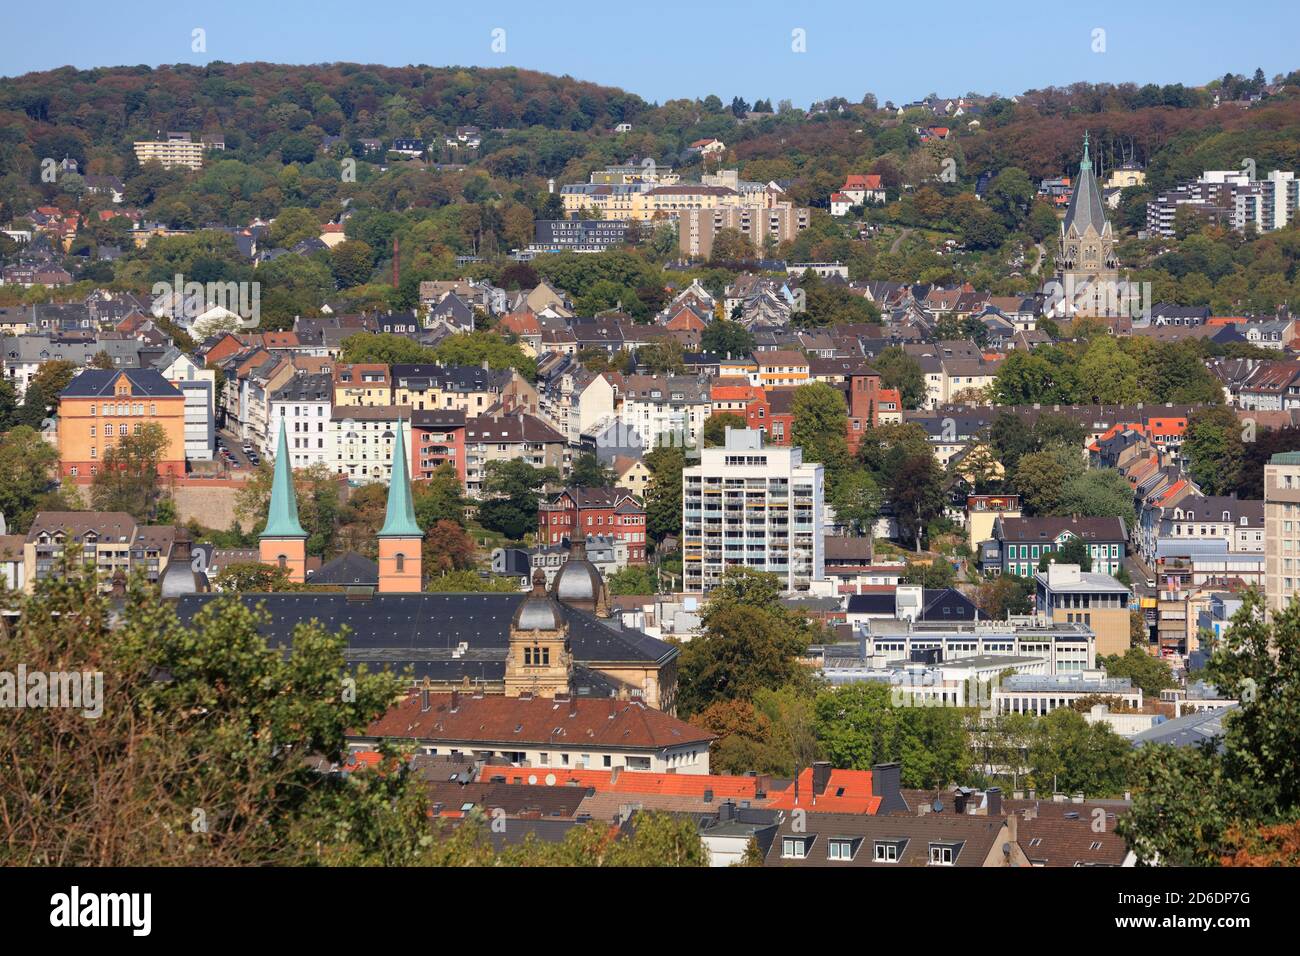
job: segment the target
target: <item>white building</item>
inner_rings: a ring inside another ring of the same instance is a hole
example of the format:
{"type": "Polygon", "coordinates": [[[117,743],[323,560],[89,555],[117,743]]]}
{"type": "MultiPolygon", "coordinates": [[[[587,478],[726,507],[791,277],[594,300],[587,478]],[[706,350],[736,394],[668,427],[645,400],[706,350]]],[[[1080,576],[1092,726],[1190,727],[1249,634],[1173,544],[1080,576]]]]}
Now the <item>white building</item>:
{"type": "Polygon", "coordinates": [[[284,420],[292,467],[296,469],[306,468],[316,464],[328,464],[332,469],[336,462],[331,453],[337,453],[331,421],[332,378],[330,374],[306,374],[300,373],[271,395],[272,434],[278,436],[278,421],[284,420]]]}
{"type": "Polygon", "coordinates": [[[800,447],[764,446],[760,430],[727,428],[724,447],[701,449],[701,463],[683,470],[683,522],[684,592],[706,592],[719,584],[725,567],[740,565],[779,575],[789,590],[808,591],[811,582],[824,577],[824,478],[822,464],[804,464],[800,447]]]}
{"type": "Polygon", "coordinates": [[[187,355],[175,349],[175,354],[164,354],[159,367],[160,374],[184,393],[185,399],[184,440],[186,461],[212,461],[215,431],[216,371],[199,365],[187,355]]]}

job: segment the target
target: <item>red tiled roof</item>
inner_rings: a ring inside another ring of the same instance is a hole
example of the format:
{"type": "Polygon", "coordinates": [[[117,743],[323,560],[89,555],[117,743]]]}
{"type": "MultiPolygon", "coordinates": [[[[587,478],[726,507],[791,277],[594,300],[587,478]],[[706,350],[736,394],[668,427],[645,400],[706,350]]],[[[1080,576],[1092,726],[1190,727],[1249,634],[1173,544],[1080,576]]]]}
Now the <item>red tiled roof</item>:
{"type": "Polygon", "coordinates": [[[490,695],[431,693],[429,711],[421,711],[421,694],[417,690],[367,727],[363,736],[438,741],[475,741],[558,746],[566,745],[636,749],[652,749],[713,741],[715,735],[639,702],[602,698],[577,698],[571,701],[539,697],[529,699],[490,695]],[[458,699],[453,712],[453,695],[458,699]]]}
{"type": "Polygon", "coordinates": [[[813,794],[813,768],[805,768],[798,777],[798,800],[796,804],[794,783],[785,791],[772,795],[766,807],[774,809],[793,809],[797,806],[804,809],[817,811],[862,814],[874,814],[878,812],[882,798],[872,794],[872,771],[863,771],[834,769],[830,771],[829,783],[821,794],[813,794]]]}

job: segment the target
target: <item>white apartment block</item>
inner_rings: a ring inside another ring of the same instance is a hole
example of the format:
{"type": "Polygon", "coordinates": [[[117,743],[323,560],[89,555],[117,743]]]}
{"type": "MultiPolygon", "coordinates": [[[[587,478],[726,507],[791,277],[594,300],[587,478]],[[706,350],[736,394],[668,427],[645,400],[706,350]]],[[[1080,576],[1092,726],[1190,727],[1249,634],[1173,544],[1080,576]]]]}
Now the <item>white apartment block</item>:
{"type": "Polygon", "coordinates": [[[809,590],[811,581],[824,578],[823,514],[824,510],[823,469],[821,464],[805,464],[799,447],[764,446],[760,430],[727,428],[724,447],[701,449],[701,462],[683,470],[683,522],[684,592],[705,592],[718,585],[727,566],[744,566],[778,575],[790,591],[809,590]]]}
{"type": "Polygon", "coordinates": [[[133,144],[137,162],[143,165],[148,162],[155,161],[168,168],[179,166],[198,170],[203,164],[206,147],[202,141],[193,141],[189,133],[168,132],[166,139],[151,141],[138,141],[133,144]]]}
{"type": "Polygon", "coordinates": [[[280,421],[284,422],[292,467],[297,470],[319,464],[326,464],[333,469],[336,464],[337,443],[331,417],[332,382],[330,374],[298,374],[271,396],[271,437],[278,439],[280,421]]]}

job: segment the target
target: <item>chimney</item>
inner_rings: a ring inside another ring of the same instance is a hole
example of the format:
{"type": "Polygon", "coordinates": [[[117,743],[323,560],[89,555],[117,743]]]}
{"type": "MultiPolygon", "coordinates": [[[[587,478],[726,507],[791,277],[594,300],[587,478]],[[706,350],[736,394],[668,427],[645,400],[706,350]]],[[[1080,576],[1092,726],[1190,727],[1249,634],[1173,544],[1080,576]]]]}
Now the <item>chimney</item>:
{"type": "Polygon", "coordinates": [[[570,718],[576,717],[578,712],[578,706],[576,697],[571,696],[569,703],[569,709],[568,714],[570,718]]]}
{"type": "Polygon", "coordinates": [[[1002,813],[1002,793],[1000,787],[989,787],[986,792],[986,806],[988,815],[993,816],[1000,816],[1002,813]]]}
{"type": "Polygon", "coordinates": [[[457,713],[459,709],[460,699],[460,694],[458,690],[453,690],[451,696],[451,700],[450,713],[457,713]]]}
{"type": "Polygon", "coordinates": [[[1018,825],[1019,817],[1014,813],[1010,813],[1007,818],[1008,840],[1011,844],[1018,842],[1018,825]]]}
{"type": "Polygon", "coordinates": [[[881,814],[900,812],[907,812],[908,806],[901,792],[901,764],[897,762],[887,762],[873,765],[871,769],[872,794],[881,798],[881,802],[877,812],[881,814]]]}
{"type": "Polygon", "coordinates": [[[817,761],[813,763],[813,774],[812,779],[814,796],[824,793],[830,781],[831,771],[831,764],[826,761],[817,761]]]}
{"type": "Polygon", "coordinates": [[[736,804],[730,801],[726,801],[719,806],[718,811],[718,818],[719,822],[727,822],[735,819],[736,809],[736,804]]]}
{"type": "Polygon", "coordinates": [[[430,689],[428,680],[426,679],[420,691],[421,707],[421,712],[426,713],[431,710],[430,689]]]}

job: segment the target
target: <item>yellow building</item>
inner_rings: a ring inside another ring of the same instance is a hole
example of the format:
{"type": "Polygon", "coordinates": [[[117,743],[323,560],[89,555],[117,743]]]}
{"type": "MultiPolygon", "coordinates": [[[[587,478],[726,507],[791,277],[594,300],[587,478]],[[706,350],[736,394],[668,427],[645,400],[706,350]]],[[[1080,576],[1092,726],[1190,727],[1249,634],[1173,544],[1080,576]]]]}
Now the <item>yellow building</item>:
{"type": "Polygon", "coordinates": [[[142,165],[148,162],[159,162],[165,167],[184,167],[192,169],[200,169],[203,164],[206,146],[201,142],[194,142],[189,133],[169,132],[166,139],[151,141],[138,141],[133,144],[137,161],[142,165]]]}
{"type": "Polygon", "coordinates": [[[1055,623],[1082,623],[1096,634],[1096,653],[1098,657],[1125,654],[1130,646],[1130,590],[1109,575],[1092,572],[1083,572],[1077,564],[1050,563],[1046,572],[1035,572],[1037,610],[1055,623]]]}

